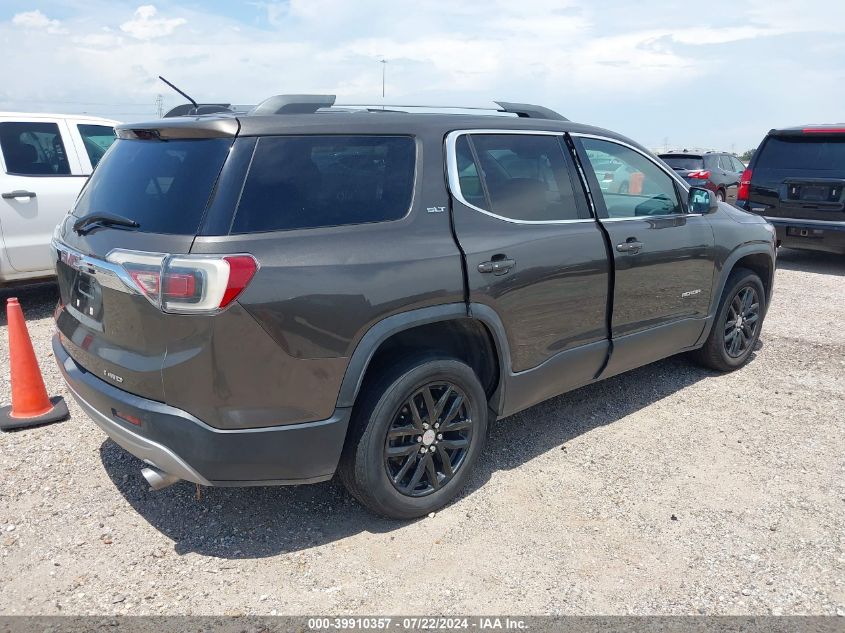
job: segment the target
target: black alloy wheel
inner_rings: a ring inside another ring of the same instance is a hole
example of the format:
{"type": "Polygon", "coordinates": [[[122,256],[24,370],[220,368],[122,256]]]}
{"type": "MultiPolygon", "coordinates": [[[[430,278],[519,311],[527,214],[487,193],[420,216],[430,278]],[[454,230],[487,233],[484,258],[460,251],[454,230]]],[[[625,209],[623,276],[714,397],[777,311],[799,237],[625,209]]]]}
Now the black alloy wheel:
{"type": "Polygon", "coordinates": [[[437,510],[452,500],[467,482],[480,455],[486,438],[489,412],[487,395],[475,371],[462,360],[425,352],[397,358],[384,364],[363,386],[355,405],[347,439],[338,469],[339,476],[350,493],[373,512],[394,519],[413,519],[437,510]]]}
{"type": "Polygon", "coordinates": [[[725,350],[731,358],[740,358],[745,354],[756,337],[760,314],[760,302],[756,289],[752,286],[745,286],[735,294],[729,306],[724,331],[724,342],[725,350]]]}
{"type": "Polygon", "coordinates": [[[415,497],[428,495],[438,490],[455,476],[463,464],[472,439],[473,421],[468,409],[466,394],[457,386],[447,382],[436,382],[424,386],[409,397],[397,411],[387,432],[384,449],[384,464],[389,478],[396,489],[404,495],[415,497]]]}
{"type": "Polygon", "coordinates": [[[760,336],[764,317],[766,313],[766,292],[759,275],[753,271],[739,267],[731,271],[724,287],[714,323],[702,347],[692,352],[691,356],[701,365],[718,371],[729,372],[740,368],[751,359],[760,336]]]}

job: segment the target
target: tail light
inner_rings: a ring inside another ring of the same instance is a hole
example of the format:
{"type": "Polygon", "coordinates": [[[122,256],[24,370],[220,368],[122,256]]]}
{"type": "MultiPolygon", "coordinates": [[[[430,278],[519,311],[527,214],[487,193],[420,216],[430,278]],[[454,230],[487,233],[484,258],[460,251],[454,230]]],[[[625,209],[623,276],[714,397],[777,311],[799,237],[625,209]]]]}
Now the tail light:
{"type": "Polygon", "coordinates": [[[750,168],[746,168],[741,177],[737,192],[737,201],[746,201],[749,199],[750,187],[752,176],[752,171],[750,168]]]}
{"type": "Polygon", "coordinates": [[[247,286],[258,269],[258,263],[252,255],[245,254],[233,255],[173,255],[116,249],[109,253],[107,260],[122,267],[126,272],[125,283],[142,294],[155,306],[165,312],[188,314],[213,314],[224,309],[234,301],[247,286]]]}
{"type": "Polygon", "coordinates": [[[696,170],[688,173],[687,176],[688,178],[697,179],[708,180],[712,173],[708,170],[696,170]]]}

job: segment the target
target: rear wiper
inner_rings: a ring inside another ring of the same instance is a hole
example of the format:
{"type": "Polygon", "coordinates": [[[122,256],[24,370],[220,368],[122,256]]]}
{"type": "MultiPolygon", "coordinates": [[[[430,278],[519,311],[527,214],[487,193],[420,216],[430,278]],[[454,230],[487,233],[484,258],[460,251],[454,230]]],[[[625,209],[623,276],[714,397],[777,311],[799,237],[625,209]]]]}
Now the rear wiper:
{"type": "Polygon", "coordinates": [[[106,213],[97,213],[87,216],[76,221],[73,226],[73,230],[81,236],[97,228],[114,227],[139,228],[141,224],[128,218],[114,214],[106,213]]]}

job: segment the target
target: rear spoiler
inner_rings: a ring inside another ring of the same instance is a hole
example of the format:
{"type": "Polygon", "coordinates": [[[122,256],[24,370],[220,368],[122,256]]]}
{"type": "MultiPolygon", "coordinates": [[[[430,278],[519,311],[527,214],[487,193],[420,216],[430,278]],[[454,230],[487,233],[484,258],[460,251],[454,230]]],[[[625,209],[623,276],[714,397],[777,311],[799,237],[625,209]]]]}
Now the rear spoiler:
{"type": "Polygon", "coordinates": [[[841,125],[809,126],[797,128],[779,129],[773,129],[769,131],[769,136],[786,137],[790,137],[810,135],[818,135],[822,136],[826,135],[835,136],[845,134],[845,124],[841,125]]]}
{"type": "Polygon", "coordinates": [[[123,139],[148,140],[167,140],[236,137],[241,126],[237,118],[227,116],[198,119],[175,118],[148,122],[122,124],[115,127],[117,137],[123,139]]]}

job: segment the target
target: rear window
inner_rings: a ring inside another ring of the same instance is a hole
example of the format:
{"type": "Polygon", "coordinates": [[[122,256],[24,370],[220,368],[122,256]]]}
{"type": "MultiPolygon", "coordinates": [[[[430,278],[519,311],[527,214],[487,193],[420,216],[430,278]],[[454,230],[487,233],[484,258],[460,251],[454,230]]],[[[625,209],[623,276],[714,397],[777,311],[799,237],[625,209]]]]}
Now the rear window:
{"type": "Polygon", "coordinates": [[[755,168],[760,169],[796,169],[813,171],[822,170],[836,170],[845,173],[845,136],[829,137],[784,137],[770,136],[761,149],[757,158],[755,168]]]}
{"type": "Polygon", "coordinates": [[[232,140],[215,138],[191,140],[117,140],[105,154],[82,193],[74,209],[74,215],[81,218],[94,213],[112,213],[136,220],[140,225],[139,230],[144,232],[174,234],[196,234],[217,177],[227,156],[232,140]]]}
{"type": "Polygon", "coordinates": [[[385,136],[287,136],[259,138],[231,231],[236,234],[369,223],[396,220],[408,213],[412,199],[415,168],[415,142],[411,137],[385,136]]]}
{"type": "Polygon", "coordinates": [[[678,170],[698,170],[703,169],[704,165],[703,158],[699,156],[688,156],[666,155],[661,155],[660,158],[673,169],[678,170]]]}

